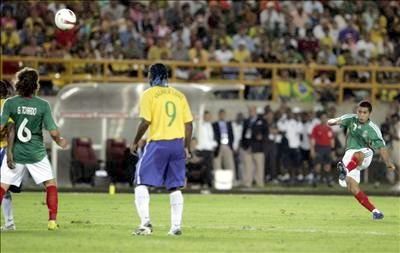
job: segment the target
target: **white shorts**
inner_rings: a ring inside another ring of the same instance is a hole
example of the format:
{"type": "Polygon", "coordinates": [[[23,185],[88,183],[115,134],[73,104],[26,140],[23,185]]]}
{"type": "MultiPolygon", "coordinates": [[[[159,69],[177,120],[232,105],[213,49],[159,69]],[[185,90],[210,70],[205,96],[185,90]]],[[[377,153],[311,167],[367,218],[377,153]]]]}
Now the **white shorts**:
{"type": "Polygon", "coordinates": [[[16,167],[12,170],[8,168],[7,162],[7,158],[5,154],[1,167],[1,183],[10,185],[14,185],[18,187],[20,186],[26,170],[27,169],[34,180],[36,184],[39,184],[49,180],[54,179],[53,171],[47,156],[46,156],[40,161],[36,163],[30,164],[22,164],[16,163],[16,167]]]}
{"type": "MultiPolygon", "coordinates": [[[[346,166],[351,160],[355,152],[362,152],[364,155],[364,159],[361,165],[354,169],[348,173],[347,172],[347,177],[349,177],[353,179],[358,183],[360,183],[360,171],[365,169],[368,168],[371,163],[373,156],[373,151],[369,148],[364,148],[360,149],[350,149],[346,151],[342,159],[343,164],[346,166]]],[[[348,186],[347,185],[345,181],[339,180],[339,184],[344,187],[348,186]]]]}

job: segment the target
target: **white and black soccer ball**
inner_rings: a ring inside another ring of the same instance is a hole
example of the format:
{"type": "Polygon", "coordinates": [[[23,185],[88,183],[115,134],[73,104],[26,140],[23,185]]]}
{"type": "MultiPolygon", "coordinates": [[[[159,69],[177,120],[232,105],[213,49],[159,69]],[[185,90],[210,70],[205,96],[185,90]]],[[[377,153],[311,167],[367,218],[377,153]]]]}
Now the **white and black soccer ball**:
{"type": "Polygon", "coordinates": [[[56,13],[55,18],[55,23],[58,28],[62,30],[69,30],[73,28],[75,26],[76,22],[76,16],[74,12],[72,10],[68,9],[61,9],[56,13]]]}

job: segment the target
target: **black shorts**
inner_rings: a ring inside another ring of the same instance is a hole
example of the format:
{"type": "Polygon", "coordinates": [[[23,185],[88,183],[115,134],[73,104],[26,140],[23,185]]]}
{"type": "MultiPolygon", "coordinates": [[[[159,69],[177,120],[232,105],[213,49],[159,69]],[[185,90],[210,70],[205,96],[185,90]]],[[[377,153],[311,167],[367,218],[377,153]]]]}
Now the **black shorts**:
{"type": "Polygon", "coordinates": [[[306,161],[307,163],[310,159],[311,161],[310,154],[310,150],[306,150],[301,148],[300,150],[301,156],[301,161],[306,161]]]}
{"type": "Polygon", "coordinates": [[[8,190],[9,191],[13,193],[20,193],[21,191],[21,190],[22,185],[19,187],[12,185],[11,184],[8,190]]]}
{"type": "Polygon", "coordinates": [[[331,157],[332,148],[328,146],[322,146],[316,145],[315,150],[316,156],[315,160],[315,164],[331,164],[332,162],[332,155],[331,157]]]}

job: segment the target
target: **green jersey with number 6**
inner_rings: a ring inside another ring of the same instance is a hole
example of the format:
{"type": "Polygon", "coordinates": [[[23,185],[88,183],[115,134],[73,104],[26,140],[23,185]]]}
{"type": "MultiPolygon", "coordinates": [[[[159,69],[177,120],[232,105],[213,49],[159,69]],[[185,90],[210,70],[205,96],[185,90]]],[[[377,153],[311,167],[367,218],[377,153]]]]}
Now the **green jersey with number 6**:
{"type": "Polygon", "coordinates": [[[376,150],[380,148],[385,146],[385,142],[382,136],[382,134],[379,128],[376,124],[369,120],[369,121],[363,124],[359,123],[358,116],[355,114],[346,114],[340,117],[341,122],[341,126],[347,128],[348,134],[347,132],[346,150],[351,149],[372,148],[370,149],[376,150]]]}
{"type": "Polygon", "coordinates": [[[1,125],[6,125],[9,117],[15,122],[16,130],[16,136],[13,149],[14,159],[15,163],[28,164],[35,163],[41,161],[46,155],[46,151],[43,139],[42,127],[49,131],[58,129],[52,116],[50,106],[48,102],[35,96],[28,97],[15,96],[6,100],[3,107],[1,117],[1,125]]]}

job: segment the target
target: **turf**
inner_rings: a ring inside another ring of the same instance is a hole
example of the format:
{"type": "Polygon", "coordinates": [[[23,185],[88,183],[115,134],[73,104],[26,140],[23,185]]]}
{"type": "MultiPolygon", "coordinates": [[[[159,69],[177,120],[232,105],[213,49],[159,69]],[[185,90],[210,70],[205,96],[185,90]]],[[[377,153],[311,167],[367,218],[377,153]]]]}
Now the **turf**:
{"type": "Polygon", "coordinates": [[[184,226],[183,237],[170,237],[166,235],[169,227],[169,196],[162,194],[152,195],[151,206],[152,221],[155,231],[151,237],[134,237],[130,233],[139,222],[134,207],[132,194],[107,195],[103,194],[60,194],[59,222],[61,226],[60,230],[53,232],[47,230],[47,209],[43,202],[44,196],[40,193],[23,193],[14,195],[14,202],[17,231],[1,233],[1,252],[47,252],[192,252],[374,252],[400,252],[400,197],[371,197],[372,201],[385,212],[385,220],[373,221],[370,214],[350,196],[302,196],[278,195],[185,195],[184,226]]]}

